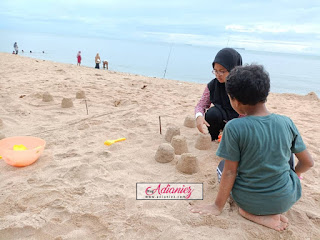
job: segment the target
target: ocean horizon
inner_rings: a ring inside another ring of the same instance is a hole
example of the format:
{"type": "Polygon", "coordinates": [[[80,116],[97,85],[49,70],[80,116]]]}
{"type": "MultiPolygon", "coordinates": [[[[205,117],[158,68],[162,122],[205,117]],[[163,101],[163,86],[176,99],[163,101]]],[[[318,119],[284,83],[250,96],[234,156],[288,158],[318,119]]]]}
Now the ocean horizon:
{"type": "MultiPolygon", "coordinates": [[[[222,47],[196,46],[196,45],[146,41],[82,37],[58,36],[50,34],[16,33],[5,31],[0,31],[2,37],[0,40],[0,52],[12,53],[14,42],[17,42],[19,47],[19,55],[57,62],[73,64],[77,63],[76,55],[78,51],[82,51],[82,65],[94,68],[95,64],[94,60],[96,53],[99,53],[102,61],[106,59],[109,63],[109,70],[154,77],[190,82],[203,83],[207,83],[215,77],[212,73],[212,62],[216,54],[222,47]]],[[[320,70],[320,56],[286,53],[258,51],[241,48],[235,48],[242,56],[244,64],[248,64],[255,63],[263,65],[270,75],[271,83],[271,92],[278,93],[292,93],[304,95],[314,91],[320,98],[320,82],[318,79],[318,74],[320,70]]],[[[100,66],[102,70],[102,64],[100,66]]]]}

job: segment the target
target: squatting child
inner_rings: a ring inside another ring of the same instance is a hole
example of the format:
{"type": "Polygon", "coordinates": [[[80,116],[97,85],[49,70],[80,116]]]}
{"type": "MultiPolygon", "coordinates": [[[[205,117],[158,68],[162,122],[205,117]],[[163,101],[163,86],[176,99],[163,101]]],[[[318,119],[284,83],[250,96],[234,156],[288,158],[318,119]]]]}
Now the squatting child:
{"type": "Polygon", "coordinates": [[[234,68],[227,77],[226,88],[231,104],[235,111],[247,116],[230,120],[225,126],[222,139],[216,154],[225,160],[218,193],[214,205],[194,206],[190,211],[205,214],[219,215],[222,211],[225,204],[230,194],[239,207],[239,213],[245,218],[262,225],[280,231],[287,229],[289,219],[282,214],[289,210],[301,197],[300,175],[312,167],[314,163],[295,125],[290,118],[269,112],[265,105],[270,88],[270,80],[268,74],[261,65],[248,65],[234,68]],[[299,161],[294,168],[294,164],[290,167],[289,160],[293,152],[299,161]]]}

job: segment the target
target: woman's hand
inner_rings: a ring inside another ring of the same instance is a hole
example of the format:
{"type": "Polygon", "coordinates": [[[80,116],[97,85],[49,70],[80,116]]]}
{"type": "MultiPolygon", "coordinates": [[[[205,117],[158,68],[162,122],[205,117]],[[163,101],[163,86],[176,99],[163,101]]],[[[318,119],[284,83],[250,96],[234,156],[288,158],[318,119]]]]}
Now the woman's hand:
{"type": "Polygon", "coordinates": [[[205,120],[203,116],[198,116],[196,120],[196,124],[198,129],[201,133],[205,134],[206,132],[203,126],[204,125],[206,125],[208,127],[211,125],[206,121],[205,120]]]}
{"type": "Polygon", "coordinates": [[[206,205],[192,206],[190,210],[191,212],[196,213],[202,214],[205,215],[214,215],[216,216],[221,214],[222,210],[223,209],[220,209],[214,204],[210,205],[206,205]]]}

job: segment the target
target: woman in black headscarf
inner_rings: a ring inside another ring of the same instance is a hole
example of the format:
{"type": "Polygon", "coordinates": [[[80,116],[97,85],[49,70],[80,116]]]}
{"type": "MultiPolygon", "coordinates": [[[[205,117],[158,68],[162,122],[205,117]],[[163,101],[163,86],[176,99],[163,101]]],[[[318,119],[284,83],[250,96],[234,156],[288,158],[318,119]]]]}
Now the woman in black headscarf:
{"type": "Polygon", "coordinates": [[[200,132],[205,133],[204,126],[202,125],[206,125],[211,136],[212,140],[218,139],[219,133],[224,127],[227,121],[228,121],[239,116],[237,112],[231,107],[229,99],[225,89],[225,84],[226,78],[231,70],[236,66],[242,65],[242,58],[240,54],[235,50],[231,48],[224,48],[218,52],[212,64],[213,68],[213,72],[216,76],[213,80],[209,82],[199,102],[195,108],[197,128],[198,128],[200,132]],[[214,105],[210,107],[212,103],[214,105]]]}

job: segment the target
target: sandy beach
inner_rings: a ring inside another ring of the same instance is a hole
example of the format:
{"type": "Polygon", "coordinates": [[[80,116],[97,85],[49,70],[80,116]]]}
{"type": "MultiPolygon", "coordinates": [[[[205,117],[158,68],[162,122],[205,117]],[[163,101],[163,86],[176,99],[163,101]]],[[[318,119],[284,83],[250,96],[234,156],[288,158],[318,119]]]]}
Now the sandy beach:
{"type": "Polygon", "coordinates": [[[197,129],[184,126],[185,117],[194,115],[194,108],[206,85],[156,78],[76,66],[76,58],[73,65],[40,60],[0,52],[0,137],[23,136],[33,136],[43,138],[47,144],[42,156],[32,165],[21,168],[13,167],[0,160],[0,239],[44,239],[48,240],[95,239],[234,239],[243,240],[266,239],[320,239],[320,167],[318,163],[320,156],[320,102],[315,93],[304,95],[270,93],[267,105],[272,112],[289,116],[297,126],[315,162],[314,167],[303,176],[302,185],[303,197],[285,214],[289,219],[289,228],[280,233],[249,221],[240,216],[234,203],[226,204],[221,216],[202,216],[189,212],[188,207],[192,204],[208,203],[214,201],[218,188],[216,168],[220,160],[215,154],[219,143],[213,142],[209,150],[200,150],[194,147],[199,133],[197,129]],[[183,182],[204,183],[204,200],[136,200],[136,186],[138,182],[183,182]],[[171,126],[180,127],[180,134],[186,138],[189,152],[195,155],[199,162],[199,171],[192,175],[180,173],[175,167],[180,156],[176,155],[173,161],[166,163],[155,162],[155,155],[159,145],[166,142],[164,138],[166,131],[171,126]],[[105,140],[125,137],[125,141],[108,146],[104,145],[105,140]],[[62,98],[71,98],[74,107],[61,108],[62,98]],[[43,96],[46,92],[52,96],[53,101],[43,102],[43,96]],[[75,98],[79,91],[85,92],[85,98],[75,98]],[[161,116],[162,135],[159,130],[159,116],[161,116]]]}

